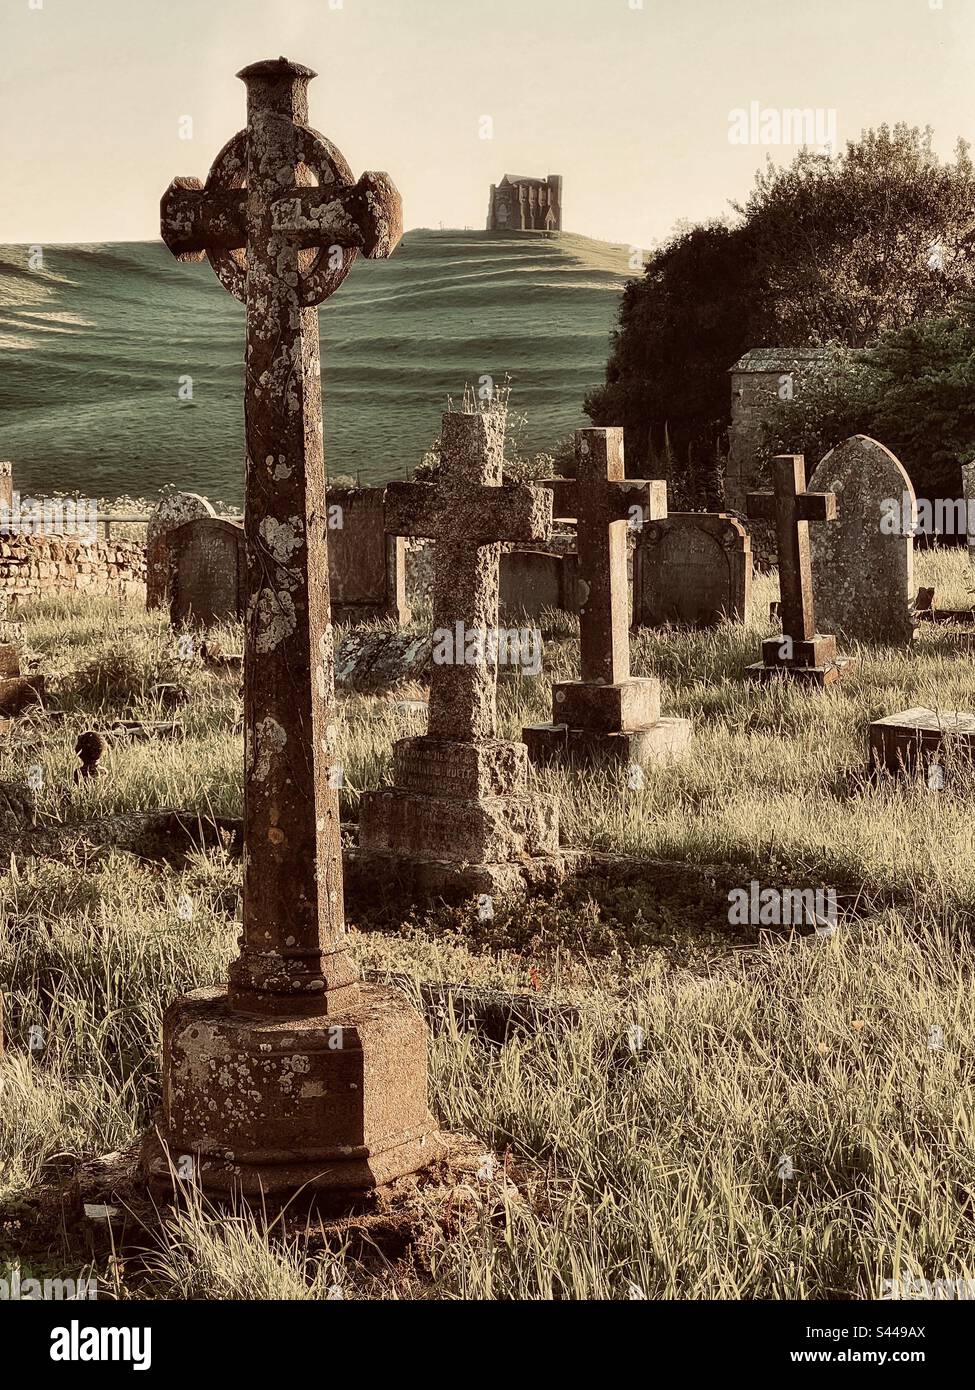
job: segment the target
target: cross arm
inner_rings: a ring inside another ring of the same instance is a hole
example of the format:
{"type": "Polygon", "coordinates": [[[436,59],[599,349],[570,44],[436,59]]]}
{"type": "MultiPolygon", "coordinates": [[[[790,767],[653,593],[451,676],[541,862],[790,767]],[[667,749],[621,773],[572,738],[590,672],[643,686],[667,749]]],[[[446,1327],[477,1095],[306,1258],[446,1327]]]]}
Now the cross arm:
{"type": "Polygon", "coordinates": [[[552,515],[561,518],[570,518],[576,516],[577,508],[577,492],[575,480],[559,478],[541,480],[540,486],[550,493],[552,498],[552,515]]]}
{"type": "MultiPolygon", "coordinates": [[[[292,189],[274,199],[271,205],[272,229],[285,234],[302,249],[334,245],[361,252],[369,258],[386,258],[393,252],[402,235],[403,225],[401,197],[386,173],[364,173],[356,184],[292,189]]],[[[161,200],[161,231],[163,241],[178,260],[200,260],[208,250],[232,250],[247,244],[247,190],[241,189],[206,188],[196,178],[176,178],[161,200]]]]}
{"type": "Polygon", "coordinates": [[[804,492],[798,495],[796,502],[796,511],[797,519],[804,521],[827,521],[834,520],[837,516],[837,497],[833,492],[819,493],[804,492]]]}
{"type": "Polygon", "coordinates": [[[300,247],[307,248],[335,245],[360,251],[369,259],[388,258],[401,239],[403,230],[402,199],[387,173],[366,172],[355,185],[300,188],[276,199],[272,207],[272,229],[288,234],[300,247]]]}
{"type": "Polygon", "coordinates": [[[168,187],[162,198],[160,207],[162,240],[179,261],[198,261],[203,259],[207,250],[230,250],[246,246],[245,190],[239,189],[205,189],[200,180],[190,177],[177,177],[168,187]]]}
{"type": "Polygon", "coordinates": [[[552,494],[543,486],[519,483],[481,488],[474,509],[470,531],[478,544],[489,544],[497,542],[543,542],[551,539],[552,521],[552,494]]]}
{"type": "Polygon", "coordinates": [[[384,525],[386,534],[430,539],[437,538],[441,533],[441,506],[436,485],[427,483],[394,482],[387,484],[384,494],[384,525]]]}
{"type": "Polygon", "coordinates": [[[666,519],[668,515],[667,485],[665,480],[630,480],[609,483],[610,508],[615,520],[634,520],[638,515],[642,524],[666,519]]]}
{"type": "Polygon", "coordinates": [[[770,491],[759,491],[746,494],[746,513],[750,518],[758,520],[772,521],[776,520],[776,501],[775,494],[770,491]]]}
{"type": "Polygon", "coordinates": [[[551,497],[544,488],[527,484],[477,487],[455,493],[439,484],[392,482],[385,487],[384,524],[388,534],[429,538],[441,541],[456,538],[474,546],[507,541],[531,542],[551,539],[551,497]]]}

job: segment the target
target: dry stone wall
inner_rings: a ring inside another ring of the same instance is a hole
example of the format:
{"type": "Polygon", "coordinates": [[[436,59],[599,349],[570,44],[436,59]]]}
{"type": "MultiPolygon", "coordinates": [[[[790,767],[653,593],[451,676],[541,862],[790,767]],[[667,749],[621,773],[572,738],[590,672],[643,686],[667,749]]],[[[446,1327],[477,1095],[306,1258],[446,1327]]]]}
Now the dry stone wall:
{"type": "Polygon", "coordinates": [[[108,541],[37,535],[0,535],[0,595],[29,597],[68,592],[125,597],[144,597],[146,569],[144,544],[140,540],[113,539],[108,541]]]}

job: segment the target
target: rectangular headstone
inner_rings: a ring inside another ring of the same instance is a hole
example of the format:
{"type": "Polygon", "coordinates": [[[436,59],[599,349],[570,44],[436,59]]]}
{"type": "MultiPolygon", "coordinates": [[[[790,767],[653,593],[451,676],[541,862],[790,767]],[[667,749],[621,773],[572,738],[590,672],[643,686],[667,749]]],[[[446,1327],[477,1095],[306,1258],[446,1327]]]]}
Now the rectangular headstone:
{"type": "Polygon", "coordinates": [[[333,621],[357,621],[390,617],[400,624],[408,623],[410,614],[406,599],[405,560],[405,538],[387,534],[384,522],[384,488],[329,488],[327,492],[329,532],[328,537],[329,576],[333,621]]]}
{"type": "Polygon", "coordinates": [[[215,512],[208,500],[197,494],[178,491],[164,495],[153,509],[148,521],[146,539],[146,610],[168,607],[169,599],[170,565],[168,543],[169,534],[186,522],[198,518],[216,516],[215,512]]]}
{"type": "Polygon", "coordinates": [[[752,575],[751,541],[744,525],[724,513],[669,513],[665,519],[649,523],[639,533],[634,562],[634,627],[655,627],[671,624],[700,628],[712,627],[724,620],[747,622],[750,615],[752,575]]]}
{"type": "Polygon", "coordinates": [[[520,614],[536,618],[545,608],[570,612],[576,611],[576,589],[577,557],[572,554],[560,555],[538,550],[521,549],[503,553],[500,560],[499,607],[502,616],[520,614]]]}
{"type": "Polygon", "coordinates": [[[246,561],[244,528],[241,524],[216,518],[203,517],[188,521],[168,533],[167,547],[170,569],[170,617],[172,625],[178,627],[186,624],[202,628],[243,616],[246,587],[246,561]]]}

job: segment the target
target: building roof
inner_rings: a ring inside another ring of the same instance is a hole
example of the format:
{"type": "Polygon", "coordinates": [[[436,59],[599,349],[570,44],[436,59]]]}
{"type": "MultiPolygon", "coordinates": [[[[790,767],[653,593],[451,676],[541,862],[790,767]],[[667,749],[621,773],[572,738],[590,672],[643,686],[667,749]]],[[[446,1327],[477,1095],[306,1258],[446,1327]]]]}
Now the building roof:
{"type": "Polygon", "coordinates": [[[547,178],[534,176],[513,175],[505,174],[500,182],[504,183],[507,182],[511,184],[523,184],[527,183],[534,184],[543,185],[547,183],[547,178]]]}
{"type": "Polygon", "coordinates": [[[728,371],[755,372],[755,373],[780,371],[800,363],[812,363],[820,361],[828,355],[828,349],[817,347],[785,348],[776,347],[764,347],[748,350],[728,371]]]}

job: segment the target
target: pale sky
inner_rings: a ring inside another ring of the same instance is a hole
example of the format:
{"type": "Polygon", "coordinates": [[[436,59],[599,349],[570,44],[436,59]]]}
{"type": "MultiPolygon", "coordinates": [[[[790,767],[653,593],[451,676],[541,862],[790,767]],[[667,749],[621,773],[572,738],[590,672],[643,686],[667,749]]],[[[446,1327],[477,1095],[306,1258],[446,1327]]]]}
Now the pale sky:
{"type": "Polygon", "coordinates": [[[311,124],[336,143],[355,171],[387,170],[403,195],[406,227],[483,227],[490,185],[506,173],[564,175],[564,228],[595,237],[647,248],[683,217],[695,221],[724,213],[729,199],[744,197],[766,155],[787,163],[792,149],[729,143],[729,113],[747,107],[835,110],[839,141],[886,120],[935,126],[937,148],[948,154],[959,134],[975,142],[975,0],[729,0],[0,0],[0,242],[54,243],[156,239],[159,197],[174,175],[204,176],[223,143],[244,124],[244,87],[233,74],[253,61],[283,54],[319,72],[310,89],[311,124]],[[192,117],[192,139],[180,139],[186,116],[192,117]],[[485,115],[493,121],[493,138],[482,139],[485,115]]]}

